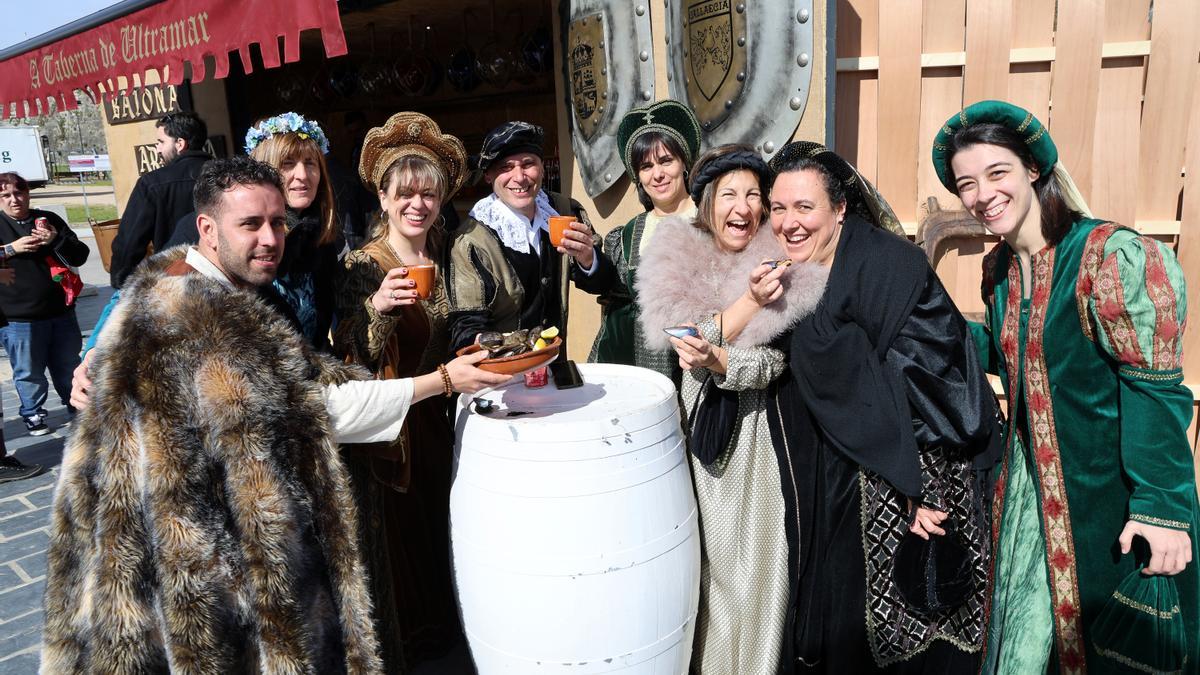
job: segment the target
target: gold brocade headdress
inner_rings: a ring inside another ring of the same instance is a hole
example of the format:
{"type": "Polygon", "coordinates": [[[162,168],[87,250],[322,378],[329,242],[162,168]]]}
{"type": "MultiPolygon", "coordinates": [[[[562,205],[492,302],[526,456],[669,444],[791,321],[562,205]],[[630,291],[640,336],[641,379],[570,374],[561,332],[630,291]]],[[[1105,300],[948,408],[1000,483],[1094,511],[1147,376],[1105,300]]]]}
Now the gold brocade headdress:
{"type": "Polygon", "coordinates": [[[467,171],[467,154],[461,141],[453,135],[442,134],[438,124],[425,115],[414,112],[401,112],[393,115],[380,127],[373,128],[366,134],[359,164],[359,175],[373,190],[378,188],[387,170],[396,160],[406,156],[419,156],[431,162],[442,170],[446,177],[447,193],[443,199],[448,200],[463,184],[467,171]]]}

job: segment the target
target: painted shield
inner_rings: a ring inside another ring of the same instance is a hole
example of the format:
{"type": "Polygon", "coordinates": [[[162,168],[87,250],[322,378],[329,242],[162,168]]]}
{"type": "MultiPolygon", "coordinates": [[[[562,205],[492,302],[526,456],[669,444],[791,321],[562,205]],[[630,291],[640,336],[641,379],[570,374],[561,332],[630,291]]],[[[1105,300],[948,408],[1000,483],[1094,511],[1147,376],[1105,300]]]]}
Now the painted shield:
{"type": "Polygon", "coordinates": [[[649,0],[561,0],[560,5],[564,84],[570,110],[572,148],[587,194],[596,196],[617,182],[625,170],[615,140],[618,122],[631,108],[654,100],[654,66],[650,29],[649,0]]]}
{"type": "Polygon", "coordinates": [[[610,107],[606,105],[609,88],[606,46],[602,14],[596,12],[571,21],[568,33],[569,49],[566,53],[570,75],[571,91],[575,124],[585,139],[591,141],[603,120],[610,113],[610,107]]]}
{"type": "Polygon", "coordinates": [[[720,124],[729,114],[735,101],[741,97],[745,81],[747,49],[736,44],[738,38],[746,35],[746,7],[731,0],[685,0],[683,28],[686,41],[683,49],[687,76],[685,80],[689,100],[703,128],[711,128],[720,124]]]}
{"type": "Polygon", "coordinates": [[[668,75],[670,96],[691,105],[701,123],[704,149],[727,143],[744,143],[758,148],[768,157],[790,139],[799,123],[807,102],[813,59],[813,0],[666,0],[667,14],[668,75]]]}

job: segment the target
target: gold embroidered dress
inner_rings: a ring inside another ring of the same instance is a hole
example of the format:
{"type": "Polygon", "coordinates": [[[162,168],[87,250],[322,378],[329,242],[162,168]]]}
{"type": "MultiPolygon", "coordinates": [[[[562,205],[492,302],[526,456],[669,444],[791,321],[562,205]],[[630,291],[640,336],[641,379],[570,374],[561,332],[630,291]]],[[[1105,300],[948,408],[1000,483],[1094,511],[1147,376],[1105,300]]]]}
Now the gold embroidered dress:
{"type": "MultiPolygon", "coordinates": [[[[376,625],[387,672],[406,672],[419,662],[439,656],[462,638],[453,593],[449,556],[449,496],[453,438],[447,412],[447,399],[438,395],[412,405],[400,435],[394,443],[350,447],[346,454],[362,522],[362,550],[370,573],[376,625]]],[[[377,240],[347,255],[337,289],[339,324],[334,340],[335,352],[371,369],[380,378],[410,377],[430,372],[448,358],[448,300],[440,264],[432,297],[381,315],[370,302],[389,269],[404,265],[385,240],[377,240]]]]}

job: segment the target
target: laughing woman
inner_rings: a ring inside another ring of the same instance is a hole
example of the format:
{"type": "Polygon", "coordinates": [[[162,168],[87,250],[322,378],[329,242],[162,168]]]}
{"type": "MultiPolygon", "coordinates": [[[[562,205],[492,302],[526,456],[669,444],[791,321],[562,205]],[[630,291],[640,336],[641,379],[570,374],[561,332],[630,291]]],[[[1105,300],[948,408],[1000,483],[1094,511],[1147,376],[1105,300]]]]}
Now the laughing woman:
{"type": "Polygon", "coordinates": [[[636,284],[640,326],[647,348],[666,351],[675,346],[682,371],[681,392],[692,432],[689,447],[702,533],[701,592],[692,668],[712,674],[789,672],[791,659],[785,627],[789,604],[788,543],[784,536],[785,507],[781,494],[781,474],[766,417],[767,386],[786,369],[784,356],[771,342],[817,303],[824,271],[814,267],[793,270],[782,288],[778,288],[781,269],[766,276],[779,292],[756,302],[747,300],[747,282],[763,260],[782,258],[782,250],[765,224],[764,200],[772,174],[758,153],[746,146],[729,145],[716,148],[702,156],[692,170],[691,197],[698,208],[696,219],[664,218],[643,253],[636,284]],[[719,402],[729,435],[697,429],[701,395],[719,402]],[[688,346],[666,336],[664,328],[694,322],[702,338],[687,338],[688,346]],[[749,304],[748,322],[742,309],[749,304]]]}
{"type": "Polygon", "coordinates": [[[794,603],[791,613],[797,673],[969,673],[977,671],[982,640],[987,552],[986,522],[982,517],[981,474],[994,466],[1000,448],[994,398],[976,356],[967,325],[919,248],[890,232],[896,217],[870,184],[842,158],[818,144],[800,141],[783,146],[770,163],[777,175],[770,197],[770,225],[794,266],[816,265],[828,272],[819,307],[790,328],[789,373],[776,381],[768,414],[781,465],[790,468],[783,481],[789,509],[785,527],[793,555],[794,603]],[[938,574],[930,585],[929,567],[903,562],[911,551],[920,559],[927,544],[938,574]]]}
{"type": "Polygon", "coordinates": [[[636,319],[637,306],[633,302],[633,290],[642,255],[661,221],[670,215],[691,221],[697,210],[687,192],[688,170],[698,155],[701,138],[700,125],[688,107],[674,100],[664,100],[643,108],[635,108],[625,115],[618,128],[617,141],[629,178],[636,185],[639,201],[648,210],[606,234],[603,251],[616,266],[618,282],[611,291],[600,296],[603,317],[589,360],[595,362],[620,363],[648,368],[678,380],[677,359],[671,350],[649,350],[636,319]]]}
{"type": "Polygon", "coordinates": [[[933,163],[942,182],[985,227],[1003,240],[985,257],[983,291],[988,320],[975,332],[987,365],[1005,384],[1010,410],[1006,455],[993,509],[997,541],[985,673],[1114,673],[1126,670],[1192,672],[1200,660],[1200,579],[1196,568],[1198,511],[1195,479],[1187,434],[1193,397],[1182,383],[1182,337],[1186,305],[1183,273],[1170,248],[1119,225],[1091,218],[1061,163],[1053,140],[1037,119],[1021,108],[997,100],[974,104],[947,120],[933,143],[933,163]],[[1177,588],[1178,599],[1143,619],[1152,622],[1182,621],[1185,646],[1174,650],[1175,669],[1147,662],[1155,644],[1129,637],[1127,645],[1102,642],[1094,628],[1107,602],[1128,602],[1126,582],[1136,586],[1142,566],[1146,584],[1177,588]]]}

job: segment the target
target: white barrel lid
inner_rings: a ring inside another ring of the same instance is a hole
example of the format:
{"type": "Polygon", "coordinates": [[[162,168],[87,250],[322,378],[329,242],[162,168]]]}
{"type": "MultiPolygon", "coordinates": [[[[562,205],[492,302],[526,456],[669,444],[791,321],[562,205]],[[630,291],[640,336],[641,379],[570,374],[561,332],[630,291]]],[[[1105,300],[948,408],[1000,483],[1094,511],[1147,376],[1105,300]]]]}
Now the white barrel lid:
{"type": "Polygon", "coordinates": [[[626,434],[651,427],[678,413],[678,401],[674,384],[666,377],[649,369],[615,364],[577,364],[585,384],[572,389],[558,390],[551,381],[541,388],[528,389],[519,377],[509,384],[478,397],[492,402],[492,411],[485,415],[475,411],[473,396],[462,396],[456,426],[461,430],[469,426],[471,434],[513,441],[518,439],[533,441],[541,439],[563,441],[588,440],[602,436],[626,434]]]}

